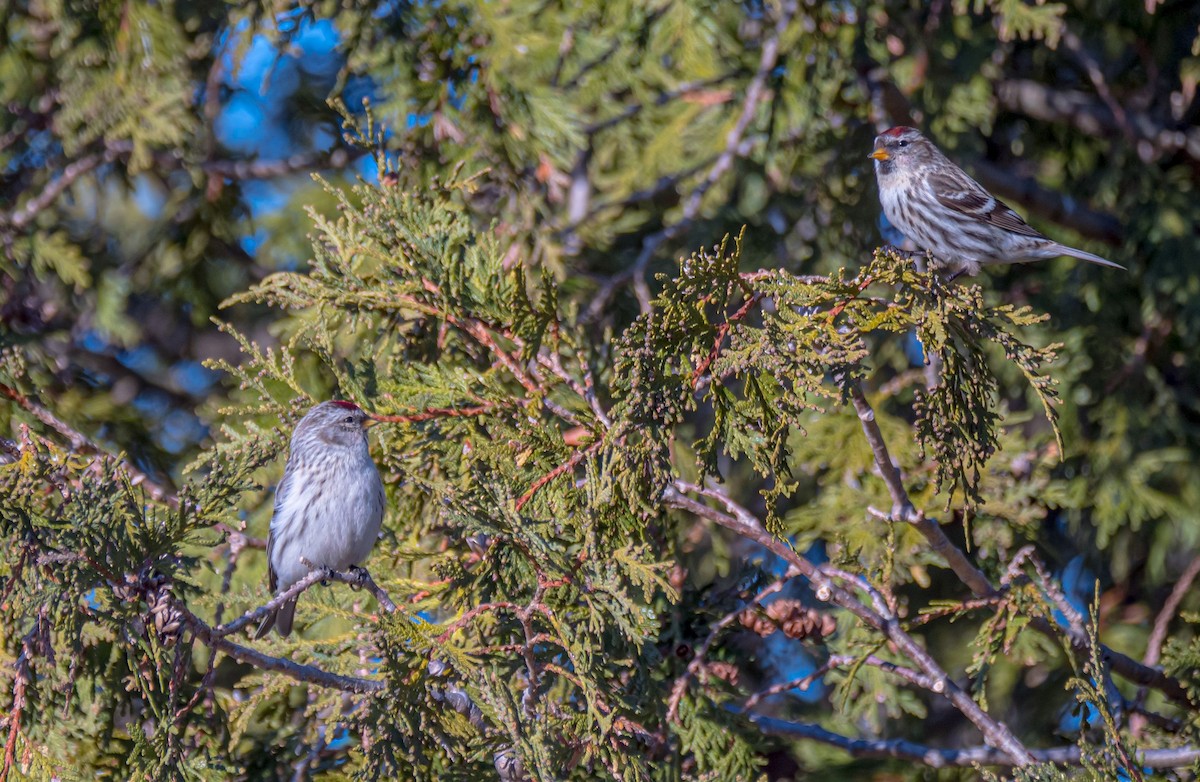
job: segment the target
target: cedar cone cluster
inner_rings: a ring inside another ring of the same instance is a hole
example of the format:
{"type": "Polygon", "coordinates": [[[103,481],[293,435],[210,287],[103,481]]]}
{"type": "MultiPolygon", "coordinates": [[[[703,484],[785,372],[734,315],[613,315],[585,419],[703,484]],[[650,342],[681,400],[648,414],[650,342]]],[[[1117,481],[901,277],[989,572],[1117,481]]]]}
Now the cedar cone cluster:
{"type": "Polygon", "coordinates": [[[739,618],[743,626],[766,638],[780,628],[791,639],[802,640],[809,639],[818,642],[832,634],[836,629],[836,621],[833,617],[804,606],[800,601],[792,599],[780,599],[772,602],[765,609],[765,614],[756,607],[752,606],[743,610],[739,618]]]}
{"type": "Polygon", "coordinates": [[[139,579],[131,575],[126,575],[126,583],[112,587],[114,596],[123,601],[143,600],[148,607],[154,628],[163,644],[168,647],[172,646],[178,639],[184,616],[171,597],[168,578],[160,573],[154,572],[139,579]]]}
{"type": "Polygon", "coordinates": [[[719,661],[715,662],[711,662],[706,665],[707,672],[714,677],[721,679],[736,687],[738,685],[740,677],[740,672],[737,666],[728,662],[719,661]]]}

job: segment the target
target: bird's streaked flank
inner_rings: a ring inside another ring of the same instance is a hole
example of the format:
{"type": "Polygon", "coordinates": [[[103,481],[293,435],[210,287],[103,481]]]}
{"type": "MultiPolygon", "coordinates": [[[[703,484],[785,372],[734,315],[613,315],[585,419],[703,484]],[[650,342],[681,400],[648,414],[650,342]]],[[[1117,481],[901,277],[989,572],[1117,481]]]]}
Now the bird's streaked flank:
{"type": "Polygon", "coordinates": [[[875,149],[868,157],[874,160],[882,207],[887,219],[908,238],[933,256],[934,265],[957,276],[963,273],[974,275],[985,265],[1029,262],[1067,256],[1118,269],[1123,267],[1102,257],[1053,241],[1028,225],[1020,215],[990,193],[950,160],[915,128],[892,127],[875,138],[875,149]]]}
{"type": "MultiPolygon", "coordinates": [[[[267,545],[270,590],[283,591],[304,577],[313,567],[344,571],[367,559],[381,528],[385,500],[382,482],[368,449],[367,428],[370,417],[354,403],[337,400],[318,404],[304,416],[295,429],[283,478],[277,489],[267,545]]],[[[282,637],[291,632],[296,602],[293,598],[263,620],[254,637],[261,638],[274,626],[282,637]]]]}

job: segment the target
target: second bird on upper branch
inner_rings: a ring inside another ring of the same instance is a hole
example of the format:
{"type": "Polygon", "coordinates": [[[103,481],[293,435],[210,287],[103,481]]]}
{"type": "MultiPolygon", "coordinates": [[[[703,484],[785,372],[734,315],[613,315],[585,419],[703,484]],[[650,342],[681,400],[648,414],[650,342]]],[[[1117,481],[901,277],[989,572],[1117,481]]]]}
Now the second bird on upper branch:
{"type": "Polygon", "coordinates": [[[874,162],[881,202],[886,218],[908,238],[930,254],[935,268],[950,272],[954,278],[964,273],[975,275],[984,265],[1017,263],[1049,259],[1064,255],[1119,269],[1125,268],[1099,256],[1051,240],[1030,226],[1010,207],[990,193],[950,160],[915,128],[901,126],[888,129],[876,137],[874,150],[869,156],[874,162]]]}

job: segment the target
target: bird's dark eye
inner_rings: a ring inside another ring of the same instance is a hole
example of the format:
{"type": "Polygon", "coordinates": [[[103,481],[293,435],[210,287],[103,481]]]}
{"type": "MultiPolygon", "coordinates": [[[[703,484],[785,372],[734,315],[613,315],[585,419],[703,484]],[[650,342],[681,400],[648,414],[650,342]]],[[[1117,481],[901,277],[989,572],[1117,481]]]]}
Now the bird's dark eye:
{"type": "Polygon", "coordinates": [[[344,423],[349,424],[353,424],[355,419],[351,416],[349,416],[344,419],[343,420],[344,423]]]}
{"type": "Polygon", "coordinates": [[[897,146],[902,148],[906,146],[907,146],[908,142],[904,140],[902,140],[897,142],[897,146]]]}

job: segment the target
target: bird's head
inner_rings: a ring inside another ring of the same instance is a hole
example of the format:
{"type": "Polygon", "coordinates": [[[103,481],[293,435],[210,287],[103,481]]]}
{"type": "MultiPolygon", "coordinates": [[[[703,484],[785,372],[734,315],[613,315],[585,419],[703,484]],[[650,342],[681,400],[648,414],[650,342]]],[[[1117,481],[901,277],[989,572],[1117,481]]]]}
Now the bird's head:
{"type": "Polygon", "coordinates": [[[933,161],[937,153],[932,144],[915,128],[904,126],[897,126],[884,131],[876,137],[874,150],[868,157],[874,160],[877,173],[886,175],[898,170],[912,170],[933,161]]]}
{"type": "Polygon", "coordinates": [[[318,404],[307,413],[298,425],[292,440],[309,437],[320,440],[330,445],[339,445],[349,447],[356,446],[365,441],[367,428],[374,422],[371,416],[352,402],[341,400],[332,400],[318,404]]]}

